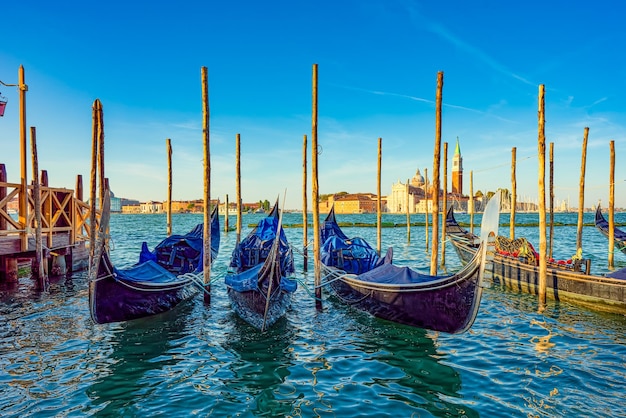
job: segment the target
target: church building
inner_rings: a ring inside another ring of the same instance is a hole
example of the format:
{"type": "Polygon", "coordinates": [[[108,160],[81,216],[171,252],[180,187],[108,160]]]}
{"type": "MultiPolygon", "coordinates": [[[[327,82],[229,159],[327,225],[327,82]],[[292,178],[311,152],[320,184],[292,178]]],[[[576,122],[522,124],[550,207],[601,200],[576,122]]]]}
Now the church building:
{"type": "MultiPolygon", "coordinates": [[[[418,168],[416,172],[411,180],[403,184],[400,180],[392,185],[390,194],[387,199],[387,210],[391,213],[406,213],[408,208],[408,213],[423,213],[432,211],[433,203],[431,199],[432,193],[432,184],[428,183],[421,174],[418,168]]],[[[447,197],[447,207],[454,206],[459,211],[467,211],[468,197],[463,196],[463,171],[461,151],[458,136],[453,158],[452,173],[452,188],[447,197]]],[[[439,207],[442,208],[443,196],[443,191],[441,187],[439,207]]]]}

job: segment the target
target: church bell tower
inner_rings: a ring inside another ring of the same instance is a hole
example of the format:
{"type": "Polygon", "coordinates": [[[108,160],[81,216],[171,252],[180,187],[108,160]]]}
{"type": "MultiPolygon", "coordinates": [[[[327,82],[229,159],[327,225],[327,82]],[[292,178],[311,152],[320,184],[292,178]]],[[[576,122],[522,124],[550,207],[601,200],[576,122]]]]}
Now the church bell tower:
{"type": "Polygon", "coordinates": [[[453,159],[452,178],[452,193],[463,195],[463,176],[462,159],[460,149],[459,140],[457,136],[456,146],[453,159]]]}

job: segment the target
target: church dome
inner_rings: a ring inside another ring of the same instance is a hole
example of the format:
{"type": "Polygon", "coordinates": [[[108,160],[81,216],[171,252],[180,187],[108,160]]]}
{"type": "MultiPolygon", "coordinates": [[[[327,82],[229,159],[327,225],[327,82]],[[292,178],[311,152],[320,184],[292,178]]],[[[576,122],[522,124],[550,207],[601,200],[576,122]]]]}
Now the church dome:
{"type": "Polygon", "coordinates": [[[419,168],[418,168],[415,175],[413,177],[411,181],[411,185],[416,187],[420,187],[424,186],[425,182],[424,178],[421,174],[419,168]]]}

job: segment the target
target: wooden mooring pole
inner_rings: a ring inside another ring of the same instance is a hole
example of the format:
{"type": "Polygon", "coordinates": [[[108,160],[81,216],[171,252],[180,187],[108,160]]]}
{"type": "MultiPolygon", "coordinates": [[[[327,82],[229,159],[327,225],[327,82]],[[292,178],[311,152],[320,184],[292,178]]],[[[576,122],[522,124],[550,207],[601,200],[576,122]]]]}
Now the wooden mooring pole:
{"type": "Polygon", "coordinates": [[[515,239],[515,222],[517,193],[516,170],[516,147],[512,147],[511,168],[511,181],[512,189],[511,196],[510,219],[510,239],[513,240],[515,239]]]}
{"type": "Polygon", "coordinates": [[[166,232],[168,237],[172,235],[172,151],[171,142],[170,138],[166,138],[167,170],[168,168],[168,183],[167,198],[166,213],[167,221],[166,219],[167,228],[166,232]]]}
{"type": "Polygon", "coordinates": [[[410,243],[411,239],[411,224],[410,217],[409,200],[410,188],[409,184],[409,180],[407,177],[406,190],[405,203],[405,207],[407,223],[407,243],[410,243]]]}
{"type": "Polygon", "coordinates": [[[303,149],[302,153],[303,157],[303,184],[302,195],[303,201],[302,205],[303,219],[303,271],[306,272],[308,271],[308,218],[307,207],[308,209],[307,192],[307,137],[306,133],[303,137],[303,149]]]}
{"type": "Polygon", "coordinates": [[[211,266],[211,222],[210,193],[211,172],[210,159],[210,142],[209,119],[210,119],[208,89],[208,68],[203,66],[201,69],[202,93],[203,134],[204,174],[204,195],[203,208],[204,212],[203,251],[203,261],[204,297],[205,303],[210,303],[211,295],[210,296],[211,286],[210,280],[211,266]]]}
{"type": "Polygon", "coordinates": [[[98,156],[98,115],[100,104],[99,99],[96,99],[93,104],[92,109],[92,142],[91,153],[92,151],[90,178],[90,196],[89,200],[90,210],[90,223],[89,227],[90,249],[90,267],[91,265],[95,250],[96,230],[96,208],[97,178],[98,156]]]}
{"type": "Polygon", "coordinates": [[[317,135],[318,113],[318,64],[313,64],[312,87],[312,141],[311,145],[312,153],[312,191],[314,246],[314,280],[316,303],[318,309],[321,308],[321,300],[322,294],[321,289],[320,252],[319,209],[318,167],[318,139],[317,135]]]}
{"type": "Polygon", "coordinates": [[[31,148],[34,190],[33,190],[35,218],[36,227],[35,234],[35,257],[31,265],[31,276],[37,280],[38,289],[43,290],[47,289],[48,285],[47,277],[44,268],[44,261],[42,237],[41,193],[40,184],[38,176],[38,161],[36,137],[36,128],[31,126],[31,148]]]}
{"type": "MultiPolygon", "coordinates": [[[[6,167],[4,163],[0,163],[0,183],[6,183],[7,181],[7,174],[6,167]]],[[[0,186],[0,201],[4,200],[6,198],[7,192],[7,188],[4,186],[0,186]]],[[[6,230],[7,228],[7,224],[6,220],[2,217],[0,217],[0,230],[6,230]]]]}
{"type": "Polygon", "coordinates": [[[242,208],[241,185],[241,177],[240,154],[240,136],[239,132],[236,136],[236,178],[237,212],[236,239],[236,244],[239,244],[241,236],[242,222],[242,208]]]}
{"type": "Polygon", "coordinates": [[[436,129],[434,150],[433,173],[433,204],[432,215],[433,231],[430,270],[431,275],[437,275],[438,255],[439,211],[440,164],[441,154],[441,121],[442,101],[443,79],[443,72],[439,71],[437,77],[436,108],[436,129]]]}
{"type": "Polygon", "coordinates": [[[545,87],[542,83],[539,88],[538,133],[538,186],[539,194],[538,198],[539,202],[539,258],[539,287],[538,291],[539,303],[539,311],[541,312],[545,309],[546,299],[547,274],[546,245],[546,222],[545,199],[545,87]]]}
{"type": "Polygon", "coordinates": [[[470,180],[469,184],[470,190],[470,200],[471,208],[467,208],[469,209],[470,219],[470,233],[474,234],[473,233],[474,219],[475,206],[474,203],[473,182],[473,171],[470,171],[470,180]]]}
{"type": "Polygon", "coordinates": [[[429,250],[429,213],[429,208],[428,201],[429,203],[428,183],[429,185],[428,176],[428,170],[426,167],[425,172],[425,251],[428,252],[429,250]]]}
{"type": "Polygon", "coordinates": [[[381,179],[382,157],[382,138],[379,137],[378,140],[377,172],[377,251],[380,257],[381,252],[382,242],[382,233],[381,229],[382,225],[382,208],[381,185],[381,179]]]}
{"type": "Polygon", "coordinates": [[[614,206],[615,164],[615,141],[611,139],[610,144],[610,170],[609,193],[609,212],[608,216],[609,226],[609,235],[608,266],[610,269],[614,268],[614,221],[614,206]]]}
{"type": "Polygon", "coordinates": [[[579,195],[577,231],[577,252],[582,252],[582,237],[583,225],[584,203],[585,174],[586,166],[586,157],[587,147],[589,128],[585,126],[582,147],[581,170],[580,174],[579,191],[579,195]]]}

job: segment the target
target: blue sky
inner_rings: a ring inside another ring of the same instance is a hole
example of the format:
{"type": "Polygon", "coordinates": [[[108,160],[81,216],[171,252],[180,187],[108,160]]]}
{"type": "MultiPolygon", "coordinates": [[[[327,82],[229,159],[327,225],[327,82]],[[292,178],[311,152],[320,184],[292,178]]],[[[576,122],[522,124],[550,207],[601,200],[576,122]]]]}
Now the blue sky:
{"type": "MultiPolygon", "coordinates": [[[[271,200],[287,191],[286,209],[301,208],[303,134],[311,141],[312,65],[319,64],[319,192],[376,192],[377,138],[382,136],[382,194],[388,194],[394,182],[412,177],[418,167],[432,178],[437,71],[444,71],[442,141],[448,142],[449,168],[457,136],[462,147],[465,194],[469,191],[469,170],[474,170],[474,191],[510,188],[511,147],[517,147],[518,198],[537,199],[537,100],[540,83],[546,86],[546,141],[555,143],[555,196],[577,208],[583,129],[589,127],[585,207],[609,200],[609,140],[615,140],[617,162],[626,156],[626,124],[625,5],[617,1],[580,2],[562,1],[503,2],[499,1],[303,1],[55,2],[25,0],[3,4],[0,50],[0,81],[16,84],[19,64],[25,67],[27,94],[27,126],[36,126],[40,168],[48,170],[51,186],[74,188],[76,174],[82,174],[88,189],[91,145],[91,106],[97,97],[103,102],[105,123],[105,169],[115,196],[147,200],[165,200],[167,189],[165,138],[173,140],[173,199],[178,200],[202,198],[201,66],[208,67],[212,169],[212,198],[235,200],[235,136],[241,134],[242,199],[246,202],[271,200]]],[[[10,182],[19,182],[18,94],[16,88],[0,86],[0,91],[9,101],[5,116],[0,119],[0,162],[6,164],[10,182]]],[[[616,164],[616,207],[626,207],[626,166],[616,164]]]]}

